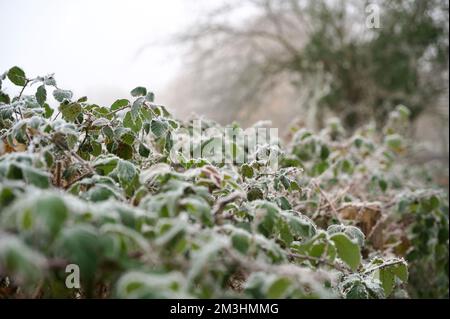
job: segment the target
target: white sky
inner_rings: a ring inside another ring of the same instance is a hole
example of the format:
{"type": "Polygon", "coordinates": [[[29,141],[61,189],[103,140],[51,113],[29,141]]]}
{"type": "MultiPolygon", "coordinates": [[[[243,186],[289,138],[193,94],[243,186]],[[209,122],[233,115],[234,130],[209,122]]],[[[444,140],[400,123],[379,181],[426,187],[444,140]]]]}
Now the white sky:
{"type": "Polygon", "coordinates": [[[164,103],[158,95],[182,66],[182,54],[175,48],[160,44],[149,47],[136,57],[137,52],[146,43],[161,43],[170,39],[170,35],[183,30],[194,22],[201,12],[219,4],[222,0],[66,0],[0,0],[0,38],[2,42],[0,52],[0,74],[15,65],[22,67],[29,77],[54,73],[59,87],[73,90],[76,97],[87,95],[92,102],[108,105],[118,98],[123,98],[134,86],[145,86],[156,93],[157,102],[164,103]]]}

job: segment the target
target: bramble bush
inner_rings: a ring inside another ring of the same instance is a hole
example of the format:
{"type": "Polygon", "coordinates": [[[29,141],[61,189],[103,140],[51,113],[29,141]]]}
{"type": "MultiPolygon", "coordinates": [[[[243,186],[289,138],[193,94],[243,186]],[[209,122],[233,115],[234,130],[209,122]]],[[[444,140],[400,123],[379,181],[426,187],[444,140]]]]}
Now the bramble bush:
{"type": "Polygon", "coordinates": [[[409,110],[403,106],[397,106],[381,135],[371,126],[362,127],[350,138],[336,119],[318,133],[293,127],[288,141],[255,142],[256,151],[239,143],[247,132],[234,123],[226,135],[219,124],[208,120],[182,121],[173,118],[165,107],[154,103],[154,94],[141,86],[131,91],[132,99],[119,99],[109,107],[93,104],[84,97],[74,97],[72,92],[58,87],[53,75],[30,78],[17,66],[0,76],[0,296],[8,298],[225,298],[367,298],[448,297],[448,191],[435,185],[427,167],[407,166],[401,159],[415,144],[406,138],[409,110]],[[81,286],[73,289],[66,287],[66,267],[71,264],[79,266],[81,286]],[[219,160],[209,152],[212,144],[230,150],[231,158],[219,160]],[[9,81],[20,89],[15,97],[9,96],[4,87],[9,81]],[[188,142],[188,155],[201,153],[200,157],[185,155],[176,146],[188,142]],[[201,123],[201,134],[193,137],[195,123],[201,123]],[[276,155],[277,165],[270,161],[271,155],[276,155]]]}

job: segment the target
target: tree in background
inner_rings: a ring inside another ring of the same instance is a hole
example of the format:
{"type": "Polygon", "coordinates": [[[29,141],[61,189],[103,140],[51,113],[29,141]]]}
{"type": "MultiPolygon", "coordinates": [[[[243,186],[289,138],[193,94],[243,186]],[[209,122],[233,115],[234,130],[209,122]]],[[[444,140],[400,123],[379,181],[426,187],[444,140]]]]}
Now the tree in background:
{"type": "Polygon", "coordinates": [[[359,1],[249,0],[228,3],[210,14],[180,38],[192,45],[192,56],[195,68],[195,81],[190,84],[199,102],[198,107],[213,110],[217,118],[228,121],[238,118],[243,121],[258,109],[265,106],[269,96],[282,87],[289,86],[294,114],[306,108],[319,126],[323,126],[324,110],[340,117],[347,128],[354,129],[360,124],[369,120],[375,120],[380,127],[386,121],[388,113],[398,104],[406,104],[411,110],[413,119],[425,111],[433,111],[441,98],[448,92],[448,1],[438,0],[397,1],[383,0],[367,2],[359,1]],[[380,28],[372,28],[366,24],[374,8],[379,10],[380,28]]]}

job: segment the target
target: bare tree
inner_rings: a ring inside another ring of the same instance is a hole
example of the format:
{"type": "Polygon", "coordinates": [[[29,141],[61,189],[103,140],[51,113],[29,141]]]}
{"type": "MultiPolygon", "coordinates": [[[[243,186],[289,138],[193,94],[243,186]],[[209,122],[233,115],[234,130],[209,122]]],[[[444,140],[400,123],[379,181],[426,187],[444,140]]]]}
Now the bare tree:
{"type": "Polygon", "coordinates": [[[396,104],[403,103],[413,109],[413,117],[435,102],[437,97],[448,90],[448,84],[445,80],[445,71],[448,64],[448,2],[440,0],[397,1],[385,0],[374,1],[380,9],[381,28],[367,28],[366,23],[368,2],[355,0],[318,1],[296,0],[242,0],[228,2],[205,17],[177,39],[190,45],[191,55],[190,83],[180,83],[190,88],[192,98],[188,101],[197,111],[213,110],[212,116],[227,122],[235,119],[246,120],[260,110],[280,110],[281,106],[289,107],[291,115],[284,113],[292,118],[292,114],[313,114],[319,126],[325,109],[330,110],[343,119],[346,126],[351,128],[372,117],[383,123],[387,114],[396,104]],[[277,92],[286,91],[286,86],[290,86],[288,103],[277,103],[277,92]]]}

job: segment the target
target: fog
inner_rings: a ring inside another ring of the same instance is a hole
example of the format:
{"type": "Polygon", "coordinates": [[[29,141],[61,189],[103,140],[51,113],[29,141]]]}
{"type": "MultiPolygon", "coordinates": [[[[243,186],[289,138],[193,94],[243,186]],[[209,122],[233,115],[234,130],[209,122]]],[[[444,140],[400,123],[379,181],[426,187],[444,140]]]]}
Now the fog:
{"type": "Polygon", "coordinates": [[[12,66],[17,65],[24,69],[29,77],[55,72],[59,87],[73,90],[76,96],[88,96],[92,102],[108,105],[116,99],[125,95],[137,85],[145,86],[156,93],[157,101],[164,104],[164,97],[159,95],[182,67],[182,55],[178,48],[168,45],[174,33],[180,32],[193,23],[201,13],[212,5],[217,5],[219,1],[202,1],[166,0],[162,1],[150,0],[131,0],[127,1],[107,0],[42,0],[38,1],[26,0],[0,0],[0,36],[2,43],[0,54],[0,72],[4,72],[12,66]]]}

